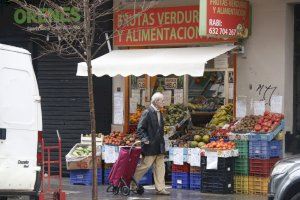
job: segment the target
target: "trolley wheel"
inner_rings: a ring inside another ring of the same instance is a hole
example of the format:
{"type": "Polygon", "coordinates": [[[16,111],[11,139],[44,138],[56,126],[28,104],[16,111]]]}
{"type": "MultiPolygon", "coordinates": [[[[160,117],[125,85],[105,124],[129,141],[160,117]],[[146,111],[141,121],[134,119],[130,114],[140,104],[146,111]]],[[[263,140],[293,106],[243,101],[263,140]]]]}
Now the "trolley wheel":
{"type": "Polygon", "coordinates": [[[137,190],[137,194],[142,195],[144,192],[144,187],[142,186],[138,186],[137,190]]]}
{"type": "Polygon", "coordinates": [[[113,185],[109,185],[106,190],[108,192],[113,192],[113,185]]]}
{"type": "Polygon", "coordinates": [[[31,200],[38,200],[40,198],[38,196],[34,195],[33,195],[28,198],[31,200]]]}
{"type": "Polygon", "coordinates": [[[127,186],[123,186],[121,189],[121,191],[124,196],[128,196],[130,193],[130,188],[127,186]]]}
{"type": "Polygon", "coordinates": [[[113,194],[115,195],[119,194],[119,187],[113,186],[113,194]]]}

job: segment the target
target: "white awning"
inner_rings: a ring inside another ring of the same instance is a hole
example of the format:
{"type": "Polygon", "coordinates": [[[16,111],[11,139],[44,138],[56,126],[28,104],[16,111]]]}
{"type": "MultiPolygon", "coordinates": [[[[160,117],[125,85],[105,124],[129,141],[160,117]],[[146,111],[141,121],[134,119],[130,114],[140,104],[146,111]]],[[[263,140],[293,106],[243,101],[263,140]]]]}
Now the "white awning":
{"type": "MultiPolygon", "coordinates": [[[[128,50],[115,50],[100,57],[92,60],[92,71],[94,75],[99,76],[108,75],[112,77],[117,75],[126,76],[132,75],[139,76],[146,74],[152,76],[160,74],[166,76],[173,74],[179,76],[187,74],[193,76],[203,76],[205,65],[207,61],[212,59],[233,49],[236,46],[230,45],[215,45],[217,46],[203,47],[173,48],[146,49],[128,50]]],[[[78,63],[77,76],[87,76],[87,69],[85,61],[80,63],[78,63]]]]}

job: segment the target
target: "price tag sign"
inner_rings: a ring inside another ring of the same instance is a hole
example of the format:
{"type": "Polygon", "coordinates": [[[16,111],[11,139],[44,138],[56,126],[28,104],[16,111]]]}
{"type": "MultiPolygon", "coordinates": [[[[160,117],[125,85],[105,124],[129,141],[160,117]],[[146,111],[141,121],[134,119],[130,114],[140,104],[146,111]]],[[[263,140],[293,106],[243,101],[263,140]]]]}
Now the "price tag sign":
{"type": "Polygon", "coordinates": [[[146,92],[144,89],[142,92],[142,103],[141,101],[142,105],[142,106],[146,106],[146,100],[145,102],[146,98],[146,92]]]}
{"type": "Polygon", "coordinates": [[[206,152],[207,160],[207,164],[206,169],[213,169],[217,170],[218,168],[218,153],[216,152],[206,152]]]}
{"type": "Polygon", "coordinates": [[[136,99],[132,98],[130,98],[130,113],[136,113],[137,109],[137,105],[138,103],[136,99]]]}
{"type": "Polygon", "coordinates": [[[172,91],[170,90],[165,90],[167,91],[163,91],[164,99],[164,106],[169,106],[171,103],[172,91]]]}
{"type": "Polygon", "coordinates": [[[174,104],[183,104],[183,93],[184,95],[183,89],[175,89],[174,92],[174,104]]]}
{"type": "Polygon", "coordinates": [[[177,78],[165,78],[165,87],[164,85],[165,89],[176,89],[177,87],[177,78]]]}
{"type": "Polygon", "coordinates": [[[145,78],[138,78],[137,80],[137,84],[139,89],[145,89],[145,78]]]}
{"type": "Polygon", "coordinates": [[[201,161],[200,149],[198,148],[191,148],[190,159],[189,159],[191,167],[192,166],[200,167],[200,159],[201,161]]]}
{"type": "Polygon", "coordinates": [[[173,151],[173,163],[177,165],[183,165],[183,148],[174,148],[173,151]]]}
{"type": "Polygon", "coordinates": [[[271,99],[271,112],[276,113],[282,113],[283,97],[281,96],[272,96],[271,99]]]}
{"type": "Polygon", "coordinates": [[[140,103],[140,89],[132,89],[132,98],[136,100],[139,105],[140,103]]]}
{"type": "Polygon", "coordinates": [[[247,107],[246,100],[237,100],[237,106],[236,110],[237,108],[236,117],[238,118],[242,118],[246,116],[247,111],[247,107]]]}
{"type": "Polygon", "coordinates": [[[118,152],[116,152],[116,148],[117,147],[113,146],[106,145],[105,148],[105,159],[104,157],[105,163],[115,163],[118,157],[118,152]]]}
{"type": "Polygon", "coordinates": [[[233,83],[229,83],[229,97],[227,98],[232,99],[234,98],[234,84],[233,83]]]}
{"type": "Polygon", "coordinates": [[[113,119],[114,124],[123,124],[124,119],[123,118],[124,107],[123,102],[123,93],[121,92],[115,92],[114,95],[113,104],[114,110],[113,108],[114,114],[114,121],[113,119]]]}
{"type": "Polygon", "coordinates": [[[265,111],[265,101],[254,101],[253,103],[254,111],[254,115],[263,115],[265,111]]]}

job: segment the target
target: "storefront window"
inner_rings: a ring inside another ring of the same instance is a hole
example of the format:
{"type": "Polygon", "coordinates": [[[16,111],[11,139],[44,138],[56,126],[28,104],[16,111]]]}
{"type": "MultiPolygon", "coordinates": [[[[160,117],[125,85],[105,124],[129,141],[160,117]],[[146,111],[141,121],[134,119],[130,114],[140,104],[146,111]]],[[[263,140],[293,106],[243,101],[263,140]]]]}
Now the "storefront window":
{"type": "Polygon", "coordinates": [[[184,102],[184,76],[178,76],[172,75],[165,77],[161,75],[157,75],[159,76],[152,77],[150,82],[151,96],[156,92],[160,92],[164,94],[165,100],[164,98],[165,104],[165,106],[169,106],[172,104],[183,104],[184,102]]]}
{"type": "Polygon", "coordinates": [[[129,124],[134,125],[136,125],[138,122],[141,116],[143,110],[145,109],[146,105],[145,99],[146,93],[147,84],[146,83],[146,76],[145,75],[138,77],[134,76],[130,76],[130,90],[129,109],[130,113],[129,118],[129,124]]]}

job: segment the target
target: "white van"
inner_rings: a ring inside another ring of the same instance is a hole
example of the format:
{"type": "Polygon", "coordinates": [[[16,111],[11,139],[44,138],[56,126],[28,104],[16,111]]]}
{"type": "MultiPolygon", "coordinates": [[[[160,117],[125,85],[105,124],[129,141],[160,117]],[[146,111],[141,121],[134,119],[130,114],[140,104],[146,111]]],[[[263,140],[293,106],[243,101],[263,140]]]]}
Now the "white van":
{"type": "Polygon", "coordinates": [[[24,195],[30,195],[34,200],[40,185],[40,170],[41,156],[40,145],[42,134],[42,123],[41,106],[39,92],[37,82],[33,68],[31,55],[27,50],[11,46],[0,44],[0,200],[5,199],[9,196],[24,195]]]}

